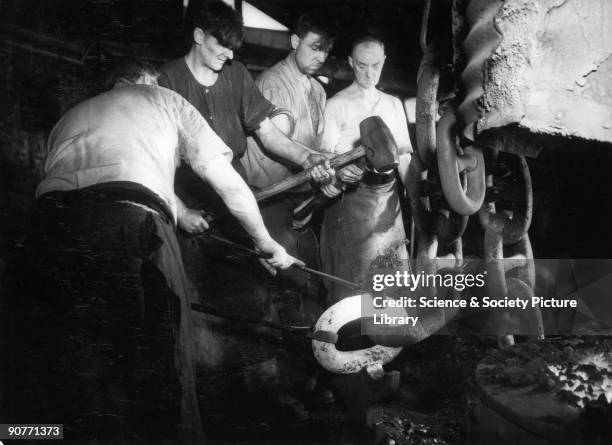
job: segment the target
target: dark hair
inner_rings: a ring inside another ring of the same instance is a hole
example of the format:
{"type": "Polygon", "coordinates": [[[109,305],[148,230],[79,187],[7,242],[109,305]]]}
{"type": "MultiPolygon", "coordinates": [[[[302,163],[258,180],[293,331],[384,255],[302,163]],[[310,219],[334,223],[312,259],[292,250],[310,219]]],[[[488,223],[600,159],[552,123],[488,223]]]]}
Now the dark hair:
{"type": "Polygon", "coordinates": [[[243,28],[243,21],[241,15],[230,6],[219,0],[214,0],[203,3],[203,5],[198,7],[193,16],[193,28],[199,28],[203,31],[212,34],[222,46],[234,50],[238,50],[242,44],[244,35],[243,28]]]}
{"type": "Polygon", "coordinates": [[[156,77],[160,74],[157,68],[147,60],[135,59],[133,60],[124,60],[115,65],[115,67],[110,70],[105,83],[107,88],[111,88],[119,81],[129,84],[136,82],[140,77],[146,74],[149,74],[156,77]]]}
{"type": "Polygon", "coordinates": [[[356,39],[353,43],[351,49],[351,56],[358,45],[365,44],[375,44],[379,46],[383,49],[383,53],[385,49],[385,46],[383,42],[379,39],[375,37],[371,36],[366,36],[356,39]]]}
{"type": "Polygon", "coordinates": [[[310,32],[311,32],[320,36],[322,40],[322,44],[329,47],[333,44],[335,38],[333,25],[327,16],[319,13],[314,14],[304,13],[299,18],[295,27],[294,32],[298,37],[303,38],[310,32]]]}

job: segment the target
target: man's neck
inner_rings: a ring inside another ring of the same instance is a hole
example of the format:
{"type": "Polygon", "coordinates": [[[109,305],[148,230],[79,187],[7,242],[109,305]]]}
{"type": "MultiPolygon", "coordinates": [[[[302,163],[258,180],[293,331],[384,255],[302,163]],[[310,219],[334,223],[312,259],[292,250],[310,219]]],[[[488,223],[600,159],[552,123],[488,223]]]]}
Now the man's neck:
{"type": "Polygon", "coordinates": [[[353,84],[353,85],[358,93],[360,95],[364,98],[369,101],[373,101],[377,100],[380,96],[380,91],[376,89],[376,87],[365,88],[360,85],[355,80],[353,84]]]}
{"type": "Polygon", "coordinates": [[[188,67],[194,76],[197,81],[201,84],[205,86],[210,86],[214,85],[218,77],[218,72],[214,71],[205,65],[199,58],[195,50],[193,49],[185,56],[185,60],[188,67]]]}
{"type": "Polygon", "coordinates": [[[307,81],[310,76],[306,74],[301,72],[297,64],[296,57],[296,52],[294,49],[290,54],[291,63],[295,69],[295,71],[299,78],[305,81],[307,81]]]}

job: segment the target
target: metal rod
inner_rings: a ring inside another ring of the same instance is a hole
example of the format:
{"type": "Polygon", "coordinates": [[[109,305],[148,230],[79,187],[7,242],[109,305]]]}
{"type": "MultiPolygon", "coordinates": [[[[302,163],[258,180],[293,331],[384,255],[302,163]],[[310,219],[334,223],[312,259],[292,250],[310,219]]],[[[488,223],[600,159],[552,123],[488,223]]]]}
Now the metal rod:
{"type": "MultiPolygon", "coordinates": [[[[344,285],[354,290],[359,290],[362,288],[359,284],[310,268],[306,266],[302,266],[297,264],[293,264],[292,267],[298,268],[308,273],[320,276],[321,277],[344,285]]],[[[255,256],[266,259],[270,259],[271,255],[262,253],[238,243],[217,235],[208,233],[205,235],[213,239],[231,246],[237,249],[255,256]]]]}
{"type": "Polygon", "coordinates": [[[313,326],[299,325],[285,325],[265,320],[259,320],[237,317],[230,314],[219,312],[212,308],[195,302],[190,302],[191,309],[201,313],[212,315],[241,325],[258,326],[263,326],[278,330],[290,332],[303,331],[311,331],[313,326]]]}
{"type": "Polygon", "coordinates": [[[306,266],[301,266],[293,263],[293,267],[298,268],[312,274],[317,275],[321,277],[344,285],[355,290],[361,290],[362,286],[354,282],[343,279],[339,277],[335,276],[313,269],[306,266]]]}
{"type": "Polygon", "coordinates": [[[270,328],[284,332],[289,332],[301,334],[310,339],[328,343],[335,344],[338,340],[338,335],[336,332],[323,330],[312,330],[315,328],[311,326],[293,325],[284,325],[264,320],[243,319],[227,314],[218,312],[207,306],[194,302],[190,302],[191,309],[198,312],[209,315],[244,326],[256,327],[261,326],[270,328]]]}
{"type": "Polygon", "coordinates": [[[272,254],[264,254],[253,249],[252,249],[223,237],[209,233],[205,233],[204,235],[210,238],[226,244],[233,247],[255,256],[266,259],[272,258],[272,254]]]}

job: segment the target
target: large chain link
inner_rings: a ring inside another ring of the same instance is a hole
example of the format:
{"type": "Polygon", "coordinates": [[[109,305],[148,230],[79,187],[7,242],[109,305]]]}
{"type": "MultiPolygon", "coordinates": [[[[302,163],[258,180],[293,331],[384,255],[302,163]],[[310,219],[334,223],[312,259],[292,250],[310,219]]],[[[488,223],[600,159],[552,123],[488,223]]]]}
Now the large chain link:
{"type": "MultiPolygon", "coordinates": [[[[523,156],[511,156],[510,161],[511,165],[509,169],[498,161],[498,153],[493,153],[492,165],[487,176],[487,182],[490,201],[484,205],[479,212],[479,219],[485,231],[484,244],[488,294],[500,298],[510,297],[531,300],[535,286],[535,268],[532,249],[528,234],[532,213],[532,192],[531,179],[526,161],[523,156]],[[512,254],[504,258],[504,244],[507,250],[513,250],[512,254]],[[504,208],[498,210],[502,203],[504,208]],[[495,172],[500,173],[497,178],[495,172]]],[[[544,332],[540,309],[529,306],[530,310],[521,311],[513,318],[509,311],[496,311],[492,321],[496,326],[499,346],[504,347],[514,344],[514,339],[511,333],[513,329],[528,333],[538,338],[543,338],[544,332]]]]}
{"type": "Polygon", "coordinates": [[[445,197],[453,210],[462,215],[468,216],[477,212],[483,204],[485,195],[485,169],[482,151],[478,146],[472,144],[461,147],[458,142],[458,126],[457,117],[453,108],[449,108],[441,118],[437,130],[438,148],[437,159],[441,182],[445,197]]]}
{"type": "MultiPolygon", "coordinates": [[[[418,233],[418,245],[414,270],[418,273],[433,274],[443,268],[458,271],[463,259],[462,242],[461,237],[467,225],[467,217],[450,210],[443,200],[437,172],[436,153],[436,120],[438,112],[437,98],[439,83],[438,56],[434,43],[427,43],[426,32],[428,16],[431,2],[427,1],[424,9],[421,36],[421,43],[424,54],[420,66],[417,80],[416,129],[417,149],[413,155],[409,168],[407,182],[407,193],[410,201],[412,217],[418,233]]],[[[400,326],[392,330],[391,335],[376,335],[371,338],[378,344],[389,346],[398,346],[412,344],[422,340],[440,329],[459,311],[455,309],[435,309],[419,313],[419,327],[400,326]]],[[[423,286],[416,290],[414,296],[418,299],[422,297],[432,298],[437,296],[438,290],[434,287],[423,286]]],[[[459,298],[458,294],[444,298],[459,298]]]]}
{"type": "MultiPolygon", "coordinates": [[[[428,45],[423,31],[421,43],[424,54],[419,69],[417,81],[416,122],[417,150],[414,154],[409,168],[407,189],[413,218],[418,234],[415,270],[428,274],[437,273],[441,268],[458,271],[463,262],[463,253],[462,236],[467,225],[468,218],[450,209],[442,197],[436,159],[437,151],[436,119],[438,114],[438,105],[437,98],[439,82],[438,55],[434,41],[428,45]]],[[[458,309],[439,309],[422,314],[420,322],[428,335],[440,329],[457,313],[458,309]]],[[[417,290],[417,297],[424,296],[430,298],[437,297],[438,290],[434,287],[423,287],[417,290]]],[[[424,11],[423,28],[425,30],[430,4],[428,1],[424,11]]],[[[452,295],[447,295],[443,298],[460,298],[457,292],[452,295]]]]}
{"type": "MultiPolygon", "coordinates": [[[[453,106],[448,108],[436,126],[438,111],[437,95],[440,81],[439,62],[434,40],[427,42],[426,30],[430,4],[427,0],[424,11],[421,38],[421,46],[424,54],[419,69],[417,81],[416,122],[417,147],[409,167],[407,189],[414,223],[418,232],[414,271],[430,274],[444,269],[461,273],[463,264],[463,249],[462,238],[469,216],[477,212],[484,231],[485,261],[488,278],[488,294],[492,296],[531,299],[535,285],[535,270],[530,240],[527,234],[531,221],[533,203],[531,179],[526,161],[523,157],[510,158],[511,169],[505,168],[498,159],[501,147],[490,149],[492,155],[486,161],[492,166],[485,172],[485,159],[481,146],[473,142],[461,145],[459,135],[463,134],[464,121],[459,122],[453,106]],[[504,258],[504,249],[511,254],[504,258]]],[[[512,327],[517,325],[507,315],[498,310],[493,323],[497,325],[500,345],[513,344],[512,327]]],[[[429,334],[445,325],[449,316],[456,315],[456,310],[448,312],[443,310],[430,312],[420,320],[429,334]]],[[[539,337],[543,336],[541,312],[537,309],[518,318],[517,323],[526,322],[526,329],[539,337]]],[[[440,295],[436,287],[424,287],[415,291],[418,297],[460,298],[459,293],[440,295]]],[[[393,339],[393,345],[414,343],[413,336],[404,342],[393,339]]]]}
{"type": "Polygon", "coordinates": [[[426,32],[430,6],[429,0],[424,7],[421,34],[421,46],[424,54],[420,64],[417,80],[416,127],[417,151],[414,155],[409,168],[408,183],[408,194],[410,199],[412,214],[418,233],[417,270],[440,269],[430,263],[440,259],[455,260],[455,266],[459,266],[463,258],[461,237],[467,225],[467,218],[456,213],[438,199],[434,199],[436,194],[440,197],[439,178],[436,168],[437,141],[436,124],[438,109],[437,96],[439,85],[438,55],[435,42],[427,43],[426,32]],[[444,249],[448,251],[445,258],[440,258],[439,252],[444,249]]]}

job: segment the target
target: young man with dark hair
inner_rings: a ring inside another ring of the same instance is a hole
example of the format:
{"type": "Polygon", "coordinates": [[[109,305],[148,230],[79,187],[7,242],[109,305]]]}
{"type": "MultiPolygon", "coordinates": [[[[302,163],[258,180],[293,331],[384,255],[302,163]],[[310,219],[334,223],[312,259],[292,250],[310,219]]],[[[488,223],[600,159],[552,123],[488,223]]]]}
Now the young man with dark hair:
{"type": "Polygon", "coordinates": [[[324,46],[332,45],[335,39],[332,22],[327,17],[320,13],[315,14],[313,13],[304,13],[299,18],[294,29],[294,34],[301,38],[305,38],[308,33],[312,33],[316,34],[322,38],[322,42],[324,46]]]}
{"type": "Polygon", "coordinates": [[[234,51],[240,49],[243,39],[243,24],[242,19],[239,14],[222,2],[216,1],[211,1],[206,7],[202,7],[201,3],[194,2],[196,10],[193,16],[193,27],[208,31],[211,35],[215,37],[221,45],[234,51]]]}
{"type": "MultiPolygon", "coordinates": [[[[259,92],[246,68],[239,62],[233,61],[234,53],[240,46],[243,37],[242,20],[239,14],[229,6],[218,0],[213,0],[195,12],[191,49],[185,56],[165,64],[161,69],[159,84],[179,93],[195,106],[223,141],[232,149],[234,157],[232,164],[240,174],[244,173],[240,160],[246,149],[246,132],[254,132],[268,150],[276,156],[297,167],[306,168],[325,162],[327,158],[309,147],[292,141],[274,126],[268,117],[275,107],[259,92]]],[[[205,190],[189,173],[181,172],[177,178],[177,190],[181,199],[185,198],[187,205],[196,207],[207,201],[207,193],[197,193],[196,189],[205,190]]],[[[182,222],[178,222],[183,230],[191,234],[198,233],[194,228],[194,221],[201,223],[203,218],[200,211],[181,206],[182,222]]],[[[320,181],[329,178],[331,171],[318,166],[313,173],[313,179],[320,181]]]]}
{"type": "MultiPolygon", "coordinates": [[[[334,39],[329,22],[321,16],[303,14],[299,19],[291,39],[292,50],[286,58],[264,72],[256,79],[255,83],[265,98],[271,102],[275,107],[270,116],[274,126],[294,141],[319,150],[324,124],[323,112],[327,95],[322,86],[313,76],[319,71],[326,59],[333,45],[334,39]]],[[[267,227],[281,239],[284,246],[295,255],[298,255],[314,266],[318,265],[318,243],[313,231],[308,228],[297,231],[293,227],[293,209],[312,193],[309,184],[296,188],[265,202],[261,206],[267,227]]],[[[242,161],[246,171],[247,183],[259,189],[283,180],[297,172],[296,166],[277,156],[256,138],[252,137],[248,139],[248,149],[242,161]]],[[[307,282],[302,274],[289,272],[284,274],[299,288],[303,288],[307,282]]],[[[318,290],[314,284],[307,291],[314,296],[318,290]]]]}
{"type": "MultiPolygon", "coordinates": [[[[326,94],[320,83],[312,76],[317,73],[325,61],[333,45],[333,38],[327,22],[319,17],[305,14],[299,18],[295,31],[291,36],[292,51],[286,58],[261,74],[255,82],[262,94],[276,107],[270,116],[275,126],[293,140],[313,148],[319,150],[324,121],[323,112],[325,106],[326,94]]],[[[253,138],[249,140],[247,155],[242,159],[247,172],[247,179],[250,184],[259,187],[265,187],[286,178],[295,172],[296,168],[285,160],[280,159],[263,144],[253,138]]]]}
{"type": "MultiPolygon", "coordinates": [[[[159,84],[176,91],[194,105],[214,130],[233,152],[232,166],[244,177],[244,170],[240,161],[247,147],[247,132],[253,132],[268,150],[298,169],[314,167],[312,177],[315,181],[325,180],[333,174],[326,157],[310,147],[290,139],[277,128],[269,118],[275,107],[259,91],[243,64],[234,60],[234,52],[242,42],[242,20],[239,14],[229,6],[218,0],[214,0],[195,10],[191,49],[185,56],[167,63],[161,69],[159,84]]],[[[201,208],[218,215],[226,214],[226,210],[209,187],[193,174],[188,166],[183,165],[177,173],[175,189],[179,198],[179,226],[183,232],[179,239],[189,281],[193,301],[216,301],[221,303],[235,294],[226,283],[239,281],[244,286],[241,290],[247,299],[255,296],[258,278],[256,273],[249,272],[249,264],[235,259],[228,263],[225,253],[228,249],[214,240],[189,237],[202,233],[209,227],[201,208]]],[[[232,220],[222,219],[214,227],[225,237],[244,243],[232,220]]],[[[265,314],[266,304],[256,303],[265,314]]]]}
{"type": "MultiPolygon", "coordinates": [[[[332,25],[323,15],[304,14],[299,17],[294,31],[290,37],[292,50],[286,58],[265,71],[256,79],[255,83],[265,98],[275,106],[270,118],[275,127],[292,140],[319,151],[324,125],[323,112],[327,95],[320,83],[313,77],[321,68],[333,46],[334,40],[332,25]]],[[[319,268],[319,256],[318,241],[314,232],[310,227],[294,222],[293,210],[312,194],[312,188],[308,184],[295,188],[264,202],[260,206],[266,226],[288,251],[302,259],[315,268],[319,268]]],[[[257,138],[249,137],[246,155],[242,158],[248,184],[258,188],[263,188],[283,180],[297,172],[296,166],[279,157],[257,138]]],[[[307,277],[300,271],[281,271],[280,275],[303,299],[289,307],[282,307],[282,311],[290,322],[314,323],[322,311],[322,304],[319,300],[322,291],[320,281],[307,277]]],[[[332,400],[331,392],[322,393],[327,400],[332,400]]],[[[309,390],[314,384],[314,379],[310,379],[307,385],[309,390]]],[[[315,369],[314,362],[301,366],[315,369]]],[[[299,373],[303,373],[308,369],[300,369],[299,373]]],[[[295,410],[300,406],[296,402],[295,410]]]]}
{"type": "MultiPolygon", "coordinates": [[[[321,69],[334,43],[334,38],[328,21],[320,16],[304,14],[299,19],[294,32],[291,36],[291,45],[293,49],[286,58],[262,73],[255,82],[262,93],[275,107],[270,116],[275,126],[292,140],[319,150],[324,123],[323,113],[326,97],[325,91],[321,85],[313,76],[321,69]]],[[[264,203],[262,207],[268,227],[282,239],[287,249],[297,254],[297,245],[308,248],[306,252],[299,253],[310,258],[313,264],[318,263],[317,243],[313,233],[309,231],[298,233],[292,229],[292,211],[311,189],[306,185],[294,189],[270,202],[264,203]],[[305,235],[309,241],[304,240],[305,235]]],[[[278,157],[256,138],[249,138],[247,151],[242,160],[247,176],[247,181],[250,185],[261,188],[276,183],[296,173],[295,166],[278,157]]]]}

